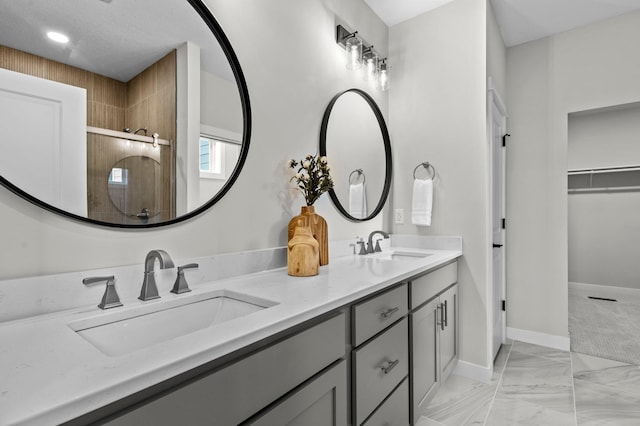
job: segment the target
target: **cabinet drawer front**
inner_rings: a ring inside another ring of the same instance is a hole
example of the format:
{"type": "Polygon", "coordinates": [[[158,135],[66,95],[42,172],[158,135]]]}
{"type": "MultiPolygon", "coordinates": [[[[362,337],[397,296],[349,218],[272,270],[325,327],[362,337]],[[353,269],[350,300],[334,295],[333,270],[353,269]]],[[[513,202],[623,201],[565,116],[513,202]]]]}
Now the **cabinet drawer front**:
{"type": "Polygon", "coordinates": [[[346,340],[345,315],[342,313],[325,321],[238,361],[226,367],[178,389],[124,415],[106,424],[113,425],[137,425],[152,424],[156,426],[187,424],[191,426],[208,425],[234,425],[243,421],[337,360],[344,357],[346,340]]]}
{"type": "Polygon", "coordinates": [[[387,426],[392,425],[405,426],[409,426],[409,390],[408,379],[406,379],[364,424],[363,426],[387,426]]]}
{"type": "Polygon", "coordinates": [[[358,346],[402,317],[407,313],[408,309],[407,285],[404,284],[392,290],[379,295],[371,299],[354,306],[353,311],[354,330],[353,334],[354,346],[358,346]]]}
{"type": "Polygon", "coordinates": [[[457,262],[455,262],[415,279],[410,282],[411,290],[411,310],[432,298],[457,281],[457,262]]]}
{"type": "Polygon", "coordinates": [[[354,411],[356,418],[356,424],[360,425],[407,375],[408,371],[408,322],[405,318],[376,338],[354,351],[353,366],[356,393],[354,398],[355,406],[354,411]]]}

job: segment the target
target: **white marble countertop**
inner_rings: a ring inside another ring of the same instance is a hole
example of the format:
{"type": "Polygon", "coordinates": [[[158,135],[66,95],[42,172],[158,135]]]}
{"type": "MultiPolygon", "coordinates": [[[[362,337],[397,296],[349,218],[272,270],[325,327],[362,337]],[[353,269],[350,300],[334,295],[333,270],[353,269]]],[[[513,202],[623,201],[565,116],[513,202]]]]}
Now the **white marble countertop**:
{"type": "Polygon", "coordinates": [[[193,287],[193,292],[182,295],[161,292],[163,298],[152,301],[127,300],[124,307],[103,311],[91,305],[0,323],[0,424],[49,425],[68,421],[230,353],[308,320],[346,305],[381,289],[456,259],[462,255],[462,249],[432,250],[413,247],[409,249],[431,255],[426,257],[391,261],[381,259],[376,255],[344,255],[330,259],[329,265],[321,267],[319,275],[312,277],[292,277],[287,275],[286,267],[203,283],[193,287]],[[206,328],[120,356],[107,356],[68,327],[70,322],[118,311],[124,313],[145,304],[160,303],[217,289],[226,289],[271,301],[276,305],[251,314],[206,328]]]}

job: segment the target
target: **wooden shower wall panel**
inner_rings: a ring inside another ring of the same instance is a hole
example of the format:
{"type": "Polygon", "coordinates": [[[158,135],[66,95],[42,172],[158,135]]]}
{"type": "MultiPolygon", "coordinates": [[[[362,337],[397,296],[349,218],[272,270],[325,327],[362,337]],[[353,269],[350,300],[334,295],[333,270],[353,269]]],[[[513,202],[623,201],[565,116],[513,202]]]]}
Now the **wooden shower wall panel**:
{"type": "Polygon", "coordinates": [[[125,117],[127,102],[127,84],[122,82],[84,70],[4,46],[0,46],[0,67],[10,70],[78,87],[84,88],[87,92],[87,125],[116,130],[122,130],[125,125],[125,117]]]}
{"type": "Polygon", "coordinates": [[[128,86],[127,110],[126,112],[127,126],[133,129],[144,127],[148,128],[148,134],[158,133],[162,139],[175,141],[176,113],[176,54],[174,50],[129,81],[128,86]]]}
{"type": "Polygon", "coordinates": [[[165,198],[162,204],[169,207],[171,217],[175,217],[175,166],[176,114],[176,74],[177,60],[176,51],[173,50],[129,81],[126,115],[127,127],[135,130],[144,127],[148,129],[148,135],[158,133],[162,139],[168,139],[171,143],[171,147],[163,147],[162,161],[164,194],[165,198]]]}

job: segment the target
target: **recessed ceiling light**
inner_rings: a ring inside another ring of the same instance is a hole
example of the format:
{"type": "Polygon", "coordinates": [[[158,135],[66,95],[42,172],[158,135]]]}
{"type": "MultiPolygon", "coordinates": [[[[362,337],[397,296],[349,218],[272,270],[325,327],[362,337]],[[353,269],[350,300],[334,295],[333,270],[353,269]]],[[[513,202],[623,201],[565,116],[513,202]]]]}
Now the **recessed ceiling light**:
{"type": "Polygon", "coordinates": [[[64,34],[52,31],[48,32],[47,33],[47,37],[52,40],[59,43],[65,44],[69,42],[69,40],[68,36],[64,35],[64,34]]]}

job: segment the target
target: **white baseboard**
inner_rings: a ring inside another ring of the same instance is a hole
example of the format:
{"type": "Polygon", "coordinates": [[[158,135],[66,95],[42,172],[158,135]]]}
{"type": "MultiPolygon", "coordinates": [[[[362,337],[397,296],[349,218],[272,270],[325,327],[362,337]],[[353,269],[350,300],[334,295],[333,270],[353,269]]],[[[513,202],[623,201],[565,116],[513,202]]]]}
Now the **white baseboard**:
{"type": "Polygon", "coordinates": [[[570,350],[570,338],[564,336],[552,335],[544,333],[507,327],[506,329],[507,337],[511,339],[524,342],[538,345],[561,350],[568,351],[570,350]]]}
{"type": "Polygon", "coordinates": [[[611,286],[594,284],[590,284],[573,282],[569,282],[568,285],[569,289],[575,291],[597,297],[635,296],[640,298],[640,289],[635,288],[611,286]]]}
{"type": "Polygon", "coordinates": [[[485,367],[478,365],[459,360],[456,365],[456,366],[452,372],[452,374],[469,378],[474,380],[479,381],[486,383],[490,383],[492,376],[493,370],[489,367],[485,367]]]}

